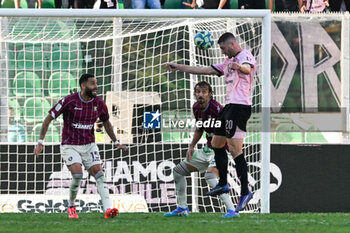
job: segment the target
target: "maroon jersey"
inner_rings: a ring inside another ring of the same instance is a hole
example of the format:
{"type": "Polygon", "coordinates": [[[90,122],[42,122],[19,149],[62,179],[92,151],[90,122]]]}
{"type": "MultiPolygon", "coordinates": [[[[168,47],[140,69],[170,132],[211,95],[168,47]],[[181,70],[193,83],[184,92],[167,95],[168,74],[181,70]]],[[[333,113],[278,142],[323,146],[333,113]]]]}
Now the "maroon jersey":
{"type": "Polygon", "coordinates": [[[94,131],[94,124],[99,117],[101,121],[107,121],[109,118],[108,109],[102,98],[96,97],[88,101],[84,101],[81,97],[80,92],[67,96],[59,101],[49,112],[55,120],[59,115],[63,113],[64,125],[61,144],[64,145],[66,144],[71,145],[83,145],[95,142],[94,131]]]}
{"type": "MultiPolygon", "coordinates": [[[[212,98],[209,102],[207,107],[203,111],[200,107],[200,105],[198,102],[194,103],[193,107],[193,113],[196,120],[197,121],[205,121],[212,118],[217,119],[218,119],[223,108],[223,107],[220,103],[213,99],[212,98]]],[[[207,144],[209,148],[212,148],[211,143],[212,138],[214,134],[214,128],[209,128],[201,127],[203,128],[198,128],[199,130],[203,130],[206,132],[207,144]]]]}

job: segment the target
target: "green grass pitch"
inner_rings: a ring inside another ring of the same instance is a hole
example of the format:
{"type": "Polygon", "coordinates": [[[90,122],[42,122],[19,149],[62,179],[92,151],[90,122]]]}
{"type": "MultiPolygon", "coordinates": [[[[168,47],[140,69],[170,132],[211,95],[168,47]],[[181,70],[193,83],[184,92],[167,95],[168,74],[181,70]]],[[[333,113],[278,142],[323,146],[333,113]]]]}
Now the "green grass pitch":
{"type": "Polygon", "coordinates": [[[112,219],[104,219],[102,213],[79,213],[80,219],[68,219],[67,214],[0,214],[0,233],[7,233],[83,233],[127,233],[132,232],[145,233],[149,232],[162,233],[178,232],[183,233],[187,232],[196,233],[214,232],[219,233],[223,232],[227,233],[232,232],[238,233],[249,232],[283,233],[290,232],[303,232],[307,233],[314,232],[320,232],[335,233],[339,232],[350,233],[350,213],[331,213],[281,214],[241,214],[240,218],[228,219],[223,219],[219,213],[192,213],[187,217],[164,217],[162,213],[139,213],[131,214],[123,213],[112,219]]]}

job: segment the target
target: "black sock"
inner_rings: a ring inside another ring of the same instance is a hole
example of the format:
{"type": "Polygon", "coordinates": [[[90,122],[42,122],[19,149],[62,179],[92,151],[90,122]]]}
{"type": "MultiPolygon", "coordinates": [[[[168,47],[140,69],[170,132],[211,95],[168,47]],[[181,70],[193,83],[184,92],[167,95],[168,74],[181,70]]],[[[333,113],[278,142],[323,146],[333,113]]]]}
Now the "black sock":
{"type": "Polygon", "coordinates": [[[227,154],[225,148],[225,147],[218,149],[214,149],[215,154],[215,158],[216,166],[218,170],[219,174],[219,185],[222,186],[226,185],[227,183],[227,178],[228,160],[227,154]]]}
{"type": "Polygon", "coordinates": [[[236,166],[235,165],[236,169],[237,175],[240,180],[241,184],[241,195],[246,195],[249,193],[248,184],[248,176],[247,171],[248,173],[247,164],[245,158],[243,154],[241,154],[234,159],[236,166]]]}

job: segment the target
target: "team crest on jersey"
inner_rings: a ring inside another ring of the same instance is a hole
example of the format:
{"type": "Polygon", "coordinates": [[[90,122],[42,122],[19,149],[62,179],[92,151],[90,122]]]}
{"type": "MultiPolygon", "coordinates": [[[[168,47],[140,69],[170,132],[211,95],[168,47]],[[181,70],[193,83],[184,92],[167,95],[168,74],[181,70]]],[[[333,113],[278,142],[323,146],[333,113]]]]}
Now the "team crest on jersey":
{"type": "Polygon", "coordinates": [[[94,111],[97,111],[97,106],[94,106],[94,111]]]}

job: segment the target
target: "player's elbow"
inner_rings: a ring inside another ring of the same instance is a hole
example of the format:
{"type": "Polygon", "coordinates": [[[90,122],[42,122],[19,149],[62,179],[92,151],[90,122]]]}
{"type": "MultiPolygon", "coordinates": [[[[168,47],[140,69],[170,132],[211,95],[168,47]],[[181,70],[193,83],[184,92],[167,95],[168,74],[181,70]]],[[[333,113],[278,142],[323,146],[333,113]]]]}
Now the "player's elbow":
{"type": "Polygon", "coordinates": [[[48,114],[45,119],[44,122],[48,124],[50,124],[53,119],[55,119],[50,115],[52,114],[48,114]]]}
{"type": "Polygon", "coordinates": [[[104,121],[102,122],[104,127],[107,128],[110,126],[111,126],[111,124],[109,120],[104,121]]]}
{"type": "Polygon", "coordinates": [[[242,73],[247,75],[250,74],[252,69],[250,65],[244,65],[242,66],[241,67],[240,72],[242,72],[242,73]]]}
{"type": "Polygon", "coordinates": [[[241,72],[246,75],[249,75],[251,71],[252,70],[242,70],[241,72]]]}

